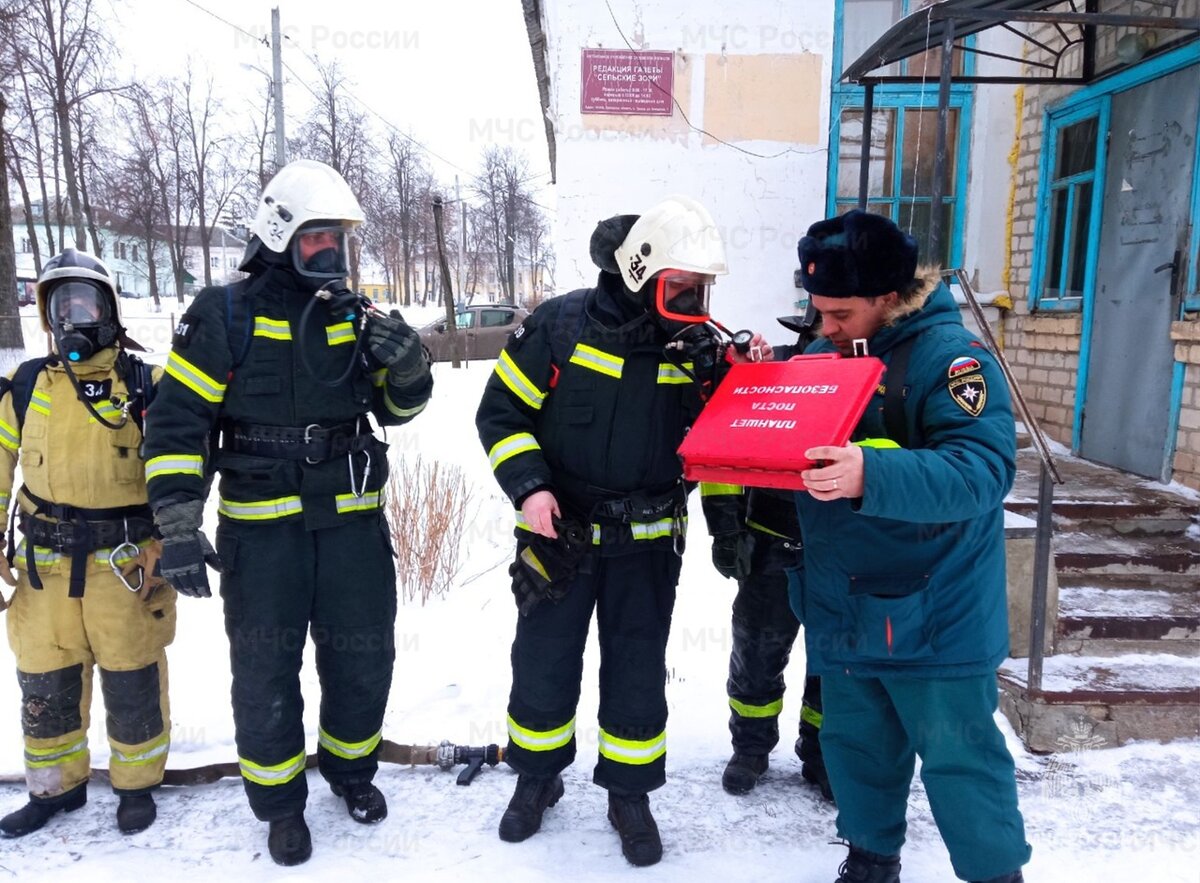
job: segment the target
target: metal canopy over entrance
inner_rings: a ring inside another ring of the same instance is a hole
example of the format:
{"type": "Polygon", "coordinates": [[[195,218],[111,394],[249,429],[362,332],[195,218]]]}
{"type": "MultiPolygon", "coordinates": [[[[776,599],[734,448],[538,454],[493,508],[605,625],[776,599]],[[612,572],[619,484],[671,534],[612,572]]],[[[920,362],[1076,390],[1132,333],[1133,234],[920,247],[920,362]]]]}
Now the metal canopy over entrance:
{"type": "MultiPolygon", "coordinates": [[[[874,87],[879,84],[928,84],[931,78],[874,71],[932,50],[940,50],[938,112],[928,243],[931,256],[942,252],[943,199],[946,183],[950,84],[1063,84],[1085,86],[1115,69],[1100,64],[1099,41],[1102,35],[1114,41],[1117,64],[1130,64],[1149,54],[1195,39],[1200,30],[1200,18],[1099,11],[1102,7],[1134,9],[1134,0],[1104,3],[1094,0],[941,0],[901,19],[846,68],[839,80],[864,86],[863,133],[871,132],[874,104],[874,87]],[[1028,57],[1021,57],[983,50],[970,44],[968,36],[999,27],[1021,38],[1028,57]],[[964,58],[970,54],[1013,62],[1013,74],[980,76],[965,73],[964,58]],[[1044,26],[1035,35],[1013,26],[1013,22],[1044,26]]],[[[859,183],[859,207],[867,208],[871,139],[862,137],[859,183]]],[[[1143,4],[1174,12],[1178,2],[1161,0],[1143,4]]]]}

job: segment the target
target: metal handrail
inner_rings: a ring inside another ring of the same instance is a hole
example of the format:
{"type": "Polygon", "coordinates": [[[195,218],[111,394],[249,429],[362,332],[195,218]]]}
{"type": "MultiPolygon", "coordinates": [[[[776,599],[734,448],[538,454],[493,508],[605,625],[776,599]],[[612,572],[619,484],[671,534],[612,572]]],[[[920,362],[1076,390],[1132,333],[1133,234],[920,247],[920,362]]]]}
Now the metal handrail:
{"type": "Polygon", "coordinates": [[[1015,402],[1041,461],[1039,479],[1030,621],[1030,640],[1026,692],[1031,695],[1041,690],[1045,643],[1044,636],[1053,530],[1053,485],[1063,483],[1047,440],[1038,420],[1030,410],[1018,383],[992,332],[965,271],[961,268],[942,270],[942,276],[953,276],[959,284],[969,307],[979,326],[983,341],[1000,366],[1012,391],[1015,402]]]}

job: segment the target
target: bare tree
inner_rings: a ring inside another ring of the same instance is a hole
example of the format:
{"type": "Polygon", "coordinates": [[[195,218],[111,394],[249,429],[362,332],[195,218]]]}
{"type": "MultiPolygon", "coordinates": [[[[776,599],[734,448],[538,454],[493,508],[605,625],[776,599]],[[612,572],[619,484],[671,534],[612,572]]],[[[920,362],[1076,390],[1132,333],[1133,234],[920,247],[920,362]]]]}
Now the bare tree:
{"type": "Polygon", "coordinates": [[[527,215],[526,203],[531,200],[525,183],[529,176],[527,156],[511,148],[492,145],[484,149],[482,172],[474,184],[475,193],[482,203],[498,275],[500,279],[502,300],[515,304],[515,284],[516,246],[521,233],[521,222],[527,215]]]}
{"type": "MultiPolygon", "coordinates": [[[[24,343],[18,304],[15,253],[8,175],[10,160],[6,152],[11,143],[5,119],[8,107],[4,92],[0,88],[0,350],[24,351],[24,343]]],[[[13,42],[8,38],[23,3],[12,3],[0,9],[0,85],[8,81],[15,65],[15,59],[10,50],[13,42]]],[[[28,202],[26,194],[23,201],[28,202]]]]}
{"type": "Polygon", "coordinates": [[[109,45],[108,39],[100,27],[93,0],[32,0],[26,15],[19,17],[14,26],[14,37],[23,47],[22,68],[27,69],[38,90],[47,100],[53,118],[56,138],[55,151],[61,163],[76,248],[86,249],[85,225],[72,115],[77,107],[97,95],[113,91],[102,79],[109,45]]]}

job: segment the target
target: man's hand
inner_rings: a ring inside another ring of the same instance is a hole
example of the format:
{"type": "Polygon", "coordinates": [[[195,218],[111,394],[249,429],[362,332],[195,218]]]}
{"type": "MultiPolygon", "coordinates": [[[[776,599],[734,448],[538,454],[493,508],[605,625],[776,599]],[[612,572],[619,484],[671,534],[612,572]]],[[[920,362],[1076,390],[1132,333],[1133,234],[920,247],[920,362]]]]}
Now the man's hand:
{"type": "Polygon", "coordinates": [[[200,529],[204,501],[195,500],[170,504],[160,507],[155,513],[155,520],[163,537],[160,564],[161,575],[179,592],[190,597],[211,597],[206,565],[222,573],[221,562],[215,551],[200,529]]]}
{"type": "Polygon", "coordinates": [[[578,569],[581,560],[589,548],[587,530],[577,521],[555,519],[556,538],[552,539],[539,534],[532,534],[527,541],[518,541],[517,558],[508,570],[513,579],[512,589],[522,616],[527,616],[537,604],[546,599],[556,602],[565,596],[578,569]]]}
{"type": "Polygon", "coordinates": [[[539,490],[526,497],[521,506],[522,515],[526,523],[534,533],[552,539],[558,539],[558,534],[553,523],[553,518],[561,516],[561,511],[554,495],[548,490],[539,490]]]}
{"type": "Polygon", "coordinates": [[[753,535],[747,529],[714,535],[712,539],[712,560],[715,568],[723,577],[741,580],[749,576],[751,568],[751,557],[754,541],[753,535]]]}
{"type": "Polygon", "coordinates": [[[161,575],[160,562],[164,546],[160,540],[151,540],[148,544],[141,548],[138,556],[132,559],[121,568],[122,575],[130,586],[140,573],[141,585],[138,595],[140,600],[149,601],[161,586],[169,584],[168,580],[161,575]]]}
{"type": "Polygon", "coordinates": [[[372,357],[388,370],[389,380],[397,386],[405,386],[420,379],[422,375],[428,373],[428,366],[425,361],[419,336],[405,321],[397,310],[388,315],[372,312],[367,318],[367,345],[372,357]]]}
{"type": "Polygon", "coordinates": [[[808,449],[805,453],[806,458],[823,465],[802,471],[801,476],[810,495],[819,500],[827,501],[845,498],[853,499],[862,497],[864,487],[863,452],[860,446],[851,444],[844,447],[821,446],[808,449]]]}

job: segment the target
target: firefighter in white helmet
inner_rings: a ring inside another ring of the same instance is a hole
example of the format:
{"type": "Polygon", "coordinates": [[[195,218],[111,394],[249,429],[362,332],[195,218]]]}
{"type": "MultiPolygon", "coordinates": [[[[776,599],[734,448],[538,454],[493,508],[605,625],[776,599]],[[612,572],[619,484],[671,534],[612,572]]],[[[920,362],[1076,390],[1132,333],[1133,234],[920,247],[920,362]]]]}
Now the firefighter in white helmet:
{"type": "Polygon", "coordinates": [[[596,612],[601,653],[598,757],[593,780],[609,792],[608,817],[619,833],[625,858],[635,865],[651,865],[661,859],[662,845],[646,794],[664,784],[666,743],[665,652],[683,548],[687,494],[676,449],[703,406],[693,366],[667,345],[708,320],[708,294],[717,276],[727,273],[724,243],[710,214],[691,197],[670,197],[640,216],[622,215],[600,222],[591,239],[591,255],[602,271],[596,286],[544,302],[512,335],[485,390],[475,421],[497,480],[516,508],[516,556],[510,571],[519,614],[512,652],[513,680],[509,701],[507,761],[520,773],[516,789],[498,828],[501,839],[515,843],[538,832],[544,812],[564,794],[561,773],[576,753],[576,706],[581,690],[582,657],[591,615],[596,612]]]}
{"type": "Polygon", "coordinates": [[[386,800],[372,782],[394,661],[395,571],[384,507],[388,447],[374,436],[368,414],[385,427],[407,423],[425,407],[433,382],[416,333],[401,318],[372,311],[347,288],[351,232],[364,220],[360,205],[341,175],[323,163],[301,160],[283,167],[264,189],[244,262],[245,282],[203,289],[176,329],[162,387],[149,416],[146,471],[151,502],[164,542],[162,572],[184,595],[209,597],[207,563],[223,569],[221,587],[233,674],[233,708],[240,768],[252,811],[269,825],[268,848],[276,863],[293,866],[311,857],[311,838],[303,815],[307,801],[305,728],[299,676],[306,637],[311,632],[322,690],[317,751],[319,770],[357,823],[379,822],[387,813],[386,800]],[[200,528],[211,473],[220,472],[216,553],[200,528]]]}
{"type": "Polygon", "coordinates": [[[156,819],[153,791],[161,782],[170,744],[166,649],[175,632],[175,591],[152,575],[156,544],[140,453],[143,412],[160,374],[124,350],[137,347],[123,333],[112,275],[101,261],[81,251],[69,249],[47,261],[36,286],[37,305],[44,329],[52,336],[57,355],[29,360],[0,382],[0,498],[6,511],[11,503],[23,540],[16,546],[12,533],[0,574],[15,589],[6,624],[21,689],[28,805],[0,819],[0,834],[16,838],[40,829],[57,813],[77,810],[86,803],[90,760],[88,737],[94,666],[98,664],[111,754],[109,768],[113,790],[118,794],[117,823],[123,833],[142,831],[156,819]],[[14,472],[19,458],[24,484],[13,492],[14,472]]]}

